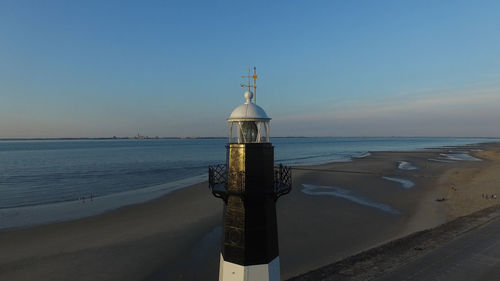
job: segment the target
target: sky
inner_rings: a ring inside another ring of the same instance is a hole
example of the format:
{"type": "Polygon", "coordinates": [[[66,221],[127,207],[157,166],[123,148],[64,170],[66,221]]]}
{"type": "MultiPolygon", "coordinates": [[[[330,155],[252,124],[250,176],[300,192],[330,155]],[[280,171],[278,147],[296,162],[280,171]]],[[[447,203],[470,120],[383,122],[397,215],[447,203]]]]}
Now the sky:
{"type": "Polygon", "coordinates": [[[257,102],[271,117],[271,136],[417,136],[500,137],[500,1],[354,1],[189,1],[48,1],[1,0],[0,5],[0,138],[102,137],[143,135],[169,137],[227,136],[227,118],[233,109],[245,101],[240,86],[249,67],[257,66],[257,102]]]}

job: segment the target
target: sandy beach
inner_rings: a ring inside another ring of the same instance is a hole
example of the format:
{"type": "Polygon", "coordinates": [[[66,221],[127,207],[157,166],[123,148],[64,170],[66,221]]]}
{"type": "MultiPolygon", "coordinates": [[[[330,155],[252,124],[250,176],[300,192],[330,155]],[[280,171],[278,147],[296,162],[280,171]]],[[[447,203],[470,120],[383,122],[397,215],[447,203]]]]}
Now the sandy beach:
{"type": "MultiPolygon", "coordinates": [[[[491,199],[492,194],[500,195],[500,143],[407,152],[378,152],[352,161],[312,166],[300,166],[293,170],[293,191],[278,201],[278,217],[282,278],[286,279],[328,264],[413,232],[437,226],[458,217],[498,204],[500,199],[491,199]]],[[[223,203],[211,195],[205,182],[182,189],[150,202],[121,208],[98,216],[24,229],[0,232],[0,280],[217,280],[223,203]]]]}

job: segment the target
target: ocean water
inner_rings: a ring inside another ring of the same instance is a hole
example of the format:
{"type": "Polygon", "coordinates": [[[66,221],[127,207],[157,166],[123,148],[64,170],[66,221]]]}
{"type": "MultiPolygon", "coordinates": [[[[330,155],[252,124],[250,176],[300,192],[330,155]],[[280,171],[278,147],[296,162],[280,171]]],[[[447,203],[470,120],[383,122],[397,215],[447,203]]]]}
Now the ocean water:
{"type": "MultiPolygon", "coordinates": [[[[116,204],[107,205],[118,207],[121,202],[133,203],[137,201],[125,200],[125,196],[140,198],[146,200],[206,179],[208,165],[224,162],[226,153],[225,147],[226,139],[160,139],[156,140],[63,140],[23,141],[0,141],[0,218],[5,223],[10,216],[13,223],[17,217],[30,207],[53,210],[51,205],[70,206],[73,202],[81,203],[84,196],[88,203],[91,193],[95,202],[105,198],[114,198],[116,204]]],[[[273,138],[272,142],[275,147],[275,162],[291,165],[316,164],[334,161],[348,161],[356,157],[364,157],[371,151],[395,151],[412,150],[498,141],[498,139],[460,138],[273,138]]],[[[86,216],[79,210],[77,216],[86,216]]]]}

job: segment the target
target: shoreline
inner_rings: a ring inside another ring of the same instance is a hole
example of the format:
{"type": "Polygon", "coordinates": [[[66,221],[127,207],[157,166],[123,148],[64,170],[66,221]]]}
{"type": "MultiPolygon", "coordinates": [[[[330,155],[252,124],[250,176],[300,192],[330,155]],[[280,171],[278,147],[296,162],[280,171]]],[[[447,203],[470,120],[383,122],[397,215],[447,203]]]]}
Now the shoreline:
{"type": "MultiPolygon", "coordinates": [[[[199,175],[175,181],[157,185],[95,197],[92,203],[88,194],[87,198],[83,197],[83,203],[87,202],[92,204],[83,204],[80,198],[73,200],[23,206],[10,207],[0,208],[0,232],[29,228],[41,225],[75,220],[99,215],[124,207],[139,204],[147,203],[165,196],[176,190],[188,187],[206,182],[207,175],[199,175]]],[[[425,151],[443,150],[449,147],[458,147],[456,146],[443,146],[419,149],[388,151],[372,151],[362,152],[345,159],[332,159],[325,161],[306,163],[293,164],[292,166],[299,169],[302,167],[321,166],[339,163],[353,162],[370,156],[374,153],[393,153],[402,152],[415,153],[425,151]]],[[[497,142],[483,142],[485,143],[468,144],[457,146],[460,147],[467,147],[481,145],[485,145],[497,142]]]]}
{"type": "Polygon", "coordinates": [[[47,204],[25,206],[5,208],[0,208],[0,232],[25,229],[50,224],[71,221],[101,215],[129,206],[147,203],[159,199],[181,189],[205,183],[206,175],[201,175],[158,185],[96,197],[76,200],[58,202],[47,204]]]}
{"type": "MultiPolygon", "coordinates": [[[[461,169],[487,170],[497,160],[473,161],[459,161],[451,163],[427,161],[433,157],[438,157],[449,150],[484,149],[480,151],[468,151],[473,155],[485,157],[484,153],[499,148],[499,143],[492,143],[420,151],[372,152],[370,156],[349,161],[310,166],[312,170],[297,170],[293,172],[294,180],[293,192],[279,200],[277,205],[282,278],[286,279],[331,263],[415,231],[430,228],[450,219],[455,213],[444,212],[451,201],[437,203],[434,197],[446,195],[448,181],[461,169]],[[411,180],[416,185],[405,189],[401,183],[385,180],[381,176],[390,176],[411,180]],[[302,184],[321,186],[315,191],[323,194],[305,194],[302,184]],[[351,199],[333,196],[338,190],[332,187],[350,191],[351,199]],[[402,160],[419,168],[415,170],[402,170],[397,167],[402,160]],[[392,214],[376,207],[377,203],[384,204],[400,212],[400,214],[392,214]],[[365,174],[351,174],[332,172],[332,170],[360,170],[370,172],[365,174]],[[434,185],[451,168],[458,169],[445,176],[440,188],[434,185]]],[[[52,280],[56,279],[91,280],[196,280],[217,278],[220,237],[218,228],[222,220],[222,202],[212,197],[204,182],[196,185],[179,189],[165,196],[146,202],[123,207],[91,217],[15,230],[0,232],[0,279],[12,280],[24,279],[52,280]],[[195,270],[189,266],[193,263],[201,265],[195,270]],[[75,269],[79,275],[74,275],[75,269]]],[[[493,176],[494,171],[490,171],[488,176],[493,176]]],[[[474,175],[482,176],[480,171],[474,175]]]]}

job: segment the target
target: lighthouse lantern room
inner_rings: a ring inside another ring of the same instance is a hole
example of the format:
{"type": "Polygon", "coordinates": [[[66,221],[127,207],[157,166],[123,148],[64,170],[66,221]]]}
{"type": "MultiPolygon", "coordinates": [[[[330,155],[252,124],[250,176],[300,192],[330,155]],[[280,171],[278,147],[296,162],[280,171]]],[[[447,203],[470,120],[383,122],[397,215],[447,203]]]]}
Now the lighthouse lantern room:
{"type": "Polygon", "coordinates": [[[252,101],[254,95],[249,89],[244,95],[246,102],[235,109],[233,111],[228,119],[229,127],[229,143],[269,143],[269,121],[271,120],[263,109],[252,101]]]}

